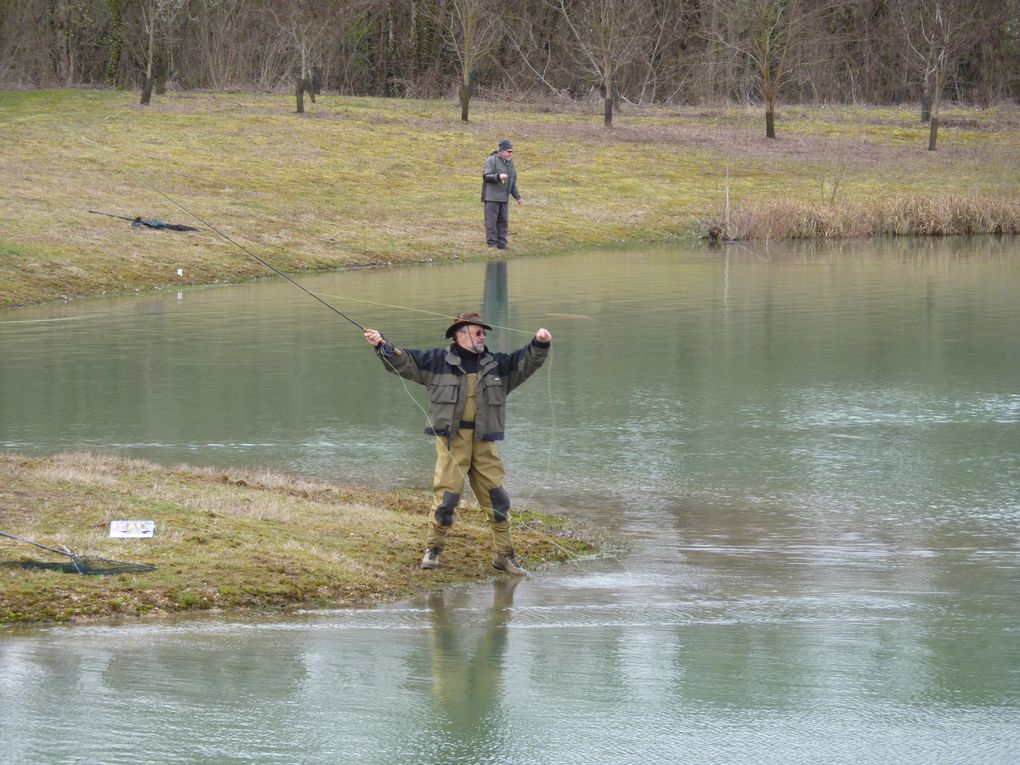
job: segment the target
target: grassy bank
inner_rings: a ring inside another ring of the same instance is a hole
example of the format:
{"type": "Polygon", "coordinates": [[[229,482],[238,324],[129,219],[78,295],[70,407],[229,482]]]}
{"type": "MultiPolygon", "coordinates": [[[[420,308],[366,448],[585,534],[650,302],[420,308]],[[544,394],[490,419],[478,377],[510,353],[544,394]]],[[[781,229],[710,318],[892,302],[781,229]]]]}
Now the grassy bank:
{"type": "MultiPolygon", "coordinates": [[[[427,494],[305,482],[274,474],[178,467],[169,469],[145,462],[79,453],[38,459],[0,453],[0,530],[32,541],[84,555],[158,566],[155,571],[107,576],[83,576],[66,571],[70,558],[0,537],[0,623],[62,621],[196,611],[282,608],[292,606],[353,606],[410,596],[440,585],[484,580],[492,575],[489,565],[490,532],[478,508],[462,508],[440,569],[426,573],[418,569],[426,527],[427,494]],[[156,536],[143,540],[110,540],[110,520],[155,520],[156,536]]],[[[593,545],[570,532],[563,520],[515,511],[515,546],[526,565],[535,566],[589,553],[593,545]]]]}
{"type": "MultiPolygon", "coordinates": [[[[516,254],[534,254],[617,241],[653,241],[702,235],[729,219],[825,219],[838,210],[836,224],[810,224],[810,236],[857,236],[889,233],[874,220],[900,220],[897,233],[928,233],[921,218],[895,217],[901,206],[938,210],[950,204],[967,215],[961,230],[981,233],[1002,219],[1015,228],[1020,202],[1020,108],[946,109],[937,152],[926,152],[926,131],[913,108],[785,108],[779,116],[777,141],[763,138],[759,109],[626,108],[608,132],[594,109],[473,102],[471,124],[460,123],[455,102],[324,97],[304,115],[295,115],[291,95],[180,93],[159,97],[145,110],[136,104],[136,94],[107,91],[0,92],[0,308],[69,297],[201,283],[232,282],[266,275],[266,269],[207,229],[192,235],[131,228],[127,222],[92,214],[89,210],[198,225],[175,201],[284,270],[323,269],[487,256],[481,234],[480,175],[483,158],[503,136],[514,140],[525,206],[511,211],[512,248],[516,254]]],[[[738,236],[784,237],[805,229],[799,223],[784,230],[744,224],[738,236]]]]}

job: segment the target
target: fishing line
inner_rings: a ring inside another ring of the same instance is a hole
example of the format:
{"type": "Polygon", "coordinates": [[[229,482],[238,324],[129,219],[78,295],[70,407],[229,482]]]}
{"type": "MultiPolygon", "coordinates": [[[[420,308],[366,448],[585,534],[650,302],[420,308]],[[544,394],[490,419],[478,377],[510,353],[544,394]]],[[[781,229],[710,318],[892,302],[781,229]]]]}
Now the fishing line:
{"type": "Polygon", "coordinates": [[[86,314],[78,316],[32,319],[6,320],[0,321],[0,325],[15,324],[26,324],[47,323],[62,322],[79,321],[97,317],[111,315],[107,311],[106,313],[86,314]]]}
{"type": "MultiPolygon", "coordinates": [[[[148,183],[142,178],[133,179],[151,191],[159,195],[228,242],[236,247],[269,270],[273,272],[364,332],[365,327],[291,278],[268,262],[256,255],[244,246],[164,192],[148,183]]],[[[113,149],[99,142],[79,134],[82,139],[88,142],[103,147],[112,153],[113,149]]]]}
{"type": "MultiPolygon", "coordinates": [[[[162,197],[173,205],[263,266],[300,290],[362,331],[368,331],[365,327],[315,293],[308,289],[231,237],[168,194],[148,183],[143,178],[135,178],[136,182],[162,197]]],[[[323,293],[324,296],[394,308],[407,311],[429,314],[446,318],[454,318],[446,315],[405,306],[377,303],[371,301],[343,296],[334,296],[323,293]]],[[[434,425],[428,412],[415,397],[409,388],[405,379],[397,373],[406,394],[423,415],[430,428],[434,430],[434,425]]],[[[555,411],[551,386],[552,354],[550,349],[550,362],[547,377],[547,387],[549,395],[552,426],[555,434],[555,411]]],[[[546,482],[552,469],[553,436],[551,434],[547,456],[546,475],[541,482],[546,482]]],[[[579,556],[552,540],[552,544],[572,559],[579,560],[579,556]]],[[[454,462],[465,484],[470,484],[469,477],[455,460],[454,462]]],[[[528,334],[531,332],[510,327],[492,326],[506,331],[528,334]]],[[[451,457],[452,452],[445,438],[437,436],[451,457]]],[[[391,362],[383,356],[383,360],[394,373],[398,372],[391,362]]],[[[524,502],[529,504],[537,489],[537,485],[524,502]]],[[[102,146],[102,144],[80,135],[83,140],[102,146]]]]}
{"type": "Polygon", "coordinates": [[[232,238],[165,193],[141,180],[142,185],[161,196],[190,216],[258,262],[332,311],[364,332],[366,328],[356,321],[275,267],[255,254],[232,238]]]}
{"type": "MultiPolygon", "coordinates": [[[[550,347],[546,378],[550,407],[551,430],[547,452],[545,472],[542,480],[533,485],[531,492],[519,505],[524,506],[530,505],[538,489],[538,485],[547,483],[552,472],[552,461],[554,438],[556,432],[555,407],[551,383],[553,351],[550,347]]],[[[412,312],[439,317],[449,320],[456,318],[442,313],[400,305],[350,297],[350,296],[318,292],[320,296],[412,312]]],[[[398,374],[406,393],[423,414],[430,428],[434,428],[428,413],[420,404],[408,387],[403,377],[398,374]]],[[[492,324],[493,328],[511,332],[532,335],[532,331],[492,324]]],[[[459,464],[454,463],[465,484],[469,484],[469,479],[459,464]]],[[[568,550],[557,545],[564,552],[574,557],[568,550]]],[[[452,457],[450,446],[446,446],[447,453],[452,457]]],[[[386,359],[387,365],[395,371],[392,364],[386,359]]]]}
{"type": "MultiPolygon", "coordinates": [[[[349,296],[318,292],[317,294],[323,297],[327,297],[340,300],[345,300],[382,307],[392,308],[409,312],[414,312],[442,318],[449,320],[455,319],[456,317],[437,312],[414,308],[402,305],[396,304],[385,303],[363,299],[355,298],[349,296]]],[[[493,324],[493,328],[515,333],[528,334],[534,334],[529,330],[525,330],[493,324]]]]}

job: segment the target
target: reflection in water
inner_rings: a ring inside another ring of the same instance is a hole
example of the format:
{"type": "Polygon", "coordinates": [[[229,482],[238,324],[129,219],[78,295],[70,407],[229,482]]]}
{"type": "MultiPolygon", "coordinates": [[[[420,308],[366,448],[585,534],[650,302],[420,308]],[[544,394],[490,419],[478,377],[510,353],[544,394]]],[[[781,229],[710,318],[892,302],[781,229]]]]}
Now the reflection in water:
{"type": "MultiPolygon", "coordinates": [[[[515,465],[510,494],[608,529],[624,548],[612,559],[489,589],[453,591],[397,608],[308,615],[260,625],[174,625],[0,636],[0,762],[341,762],[394,763],[788,762],[1014,763],[1020,750],[1020,536],[1020,301],[1020,260],[1010,239],[881,242],[820,248],[728,248],[722,253],[668,248],[311,277],[325,293],[356,294],[373,304],[372,321],[413,347],[432,347],[436,326],[390,305],[401,303],[449,316],[451,295],[481,295],[485,318],[518,331],[547,325],[558,339],[547,385],[523,389],[516,398],[504,457],[515,465]],[[113,726],[137,731],[108,738],[113,726]]],[[[163,461],[267,467],[314,478],[418,486],[432,463],[414,438],[421,414],[400,387],[382,386],[363,341],[285,285],[268,282],[239,289],[187,291],[185,301],[153,297],[31,309],[0,328],[0,447],[35,453],[90,447],[163,461]]],[[[519,337],[499,328],[488,339],[494,348],[519,347],[519,337]]]]}
{"type": "MultiPolygon", "coordinates": [[[[509,307],[509,294],[508,263],[503,259],[486,262],[485,273],[482,317],[491,325],[498,328],[507,328],[511,327],[509,307]]],[[[495,342],[490,344],[490,350],[501,352],[509,352],[510,334],[502,331],[496,335],[495,342]]],[[[519,341],[515,347],[520,347],[519,341]]]]}
{"type": "Polygon", "coordinates": [[[470,598],[466,591],[434,592],[427,599],[431,664],[432,692],[435,703],[435,714],[431,721],[434,728],[428,739],[430,754],[436,762],[455,763],[496,762],[512,748],[509,738],[509,725],[503,710],[503,686],[502,679],[514,590],[521,580],[502,577],[492,583],[492,604],[482,624],[461,621],[460,617],[473,617],[478,613],[467,608],[470,598]]]}

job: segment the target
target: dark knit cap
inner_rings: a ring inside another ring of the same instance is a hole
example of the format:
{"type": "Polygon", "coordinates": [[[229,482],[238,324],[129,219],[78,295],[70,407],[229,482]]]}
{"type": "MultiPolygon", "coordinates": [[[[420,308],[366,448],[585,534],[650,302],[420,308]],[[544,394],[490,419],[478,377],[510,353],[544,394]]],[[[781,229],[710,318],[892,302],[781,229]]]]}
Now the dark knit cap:
{"type": "Polygon", "coordinates": [[[500,152],[512,149],[512,143],[508,140],[505,139],[500,141],[499,146],[499,150],[500,152]]]}

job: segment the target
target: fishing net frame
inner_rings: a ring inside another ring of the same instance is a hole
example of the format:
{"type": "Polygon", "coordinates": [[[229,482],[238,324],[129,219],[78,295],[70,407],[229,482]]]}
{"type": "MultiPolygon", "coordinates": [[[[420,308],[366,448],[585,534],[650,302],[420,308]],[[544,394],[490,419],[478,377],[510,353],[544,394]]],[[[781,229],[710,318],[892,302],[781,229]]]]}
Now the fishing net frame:
{"type": "Polygon", "coordinates": [[[34,546],[41,549],[67,557],[70,561],[70,565],[63,566],[63,570],[85,576],[96,575],[112,575],[130,573],[141,573],[157,570],[155,565],[121,561],[93,555],[80,555],[70,550],[65,546],[58,548],[38,543],[0,530],[0,536],[5,537],[34,546]]]}

